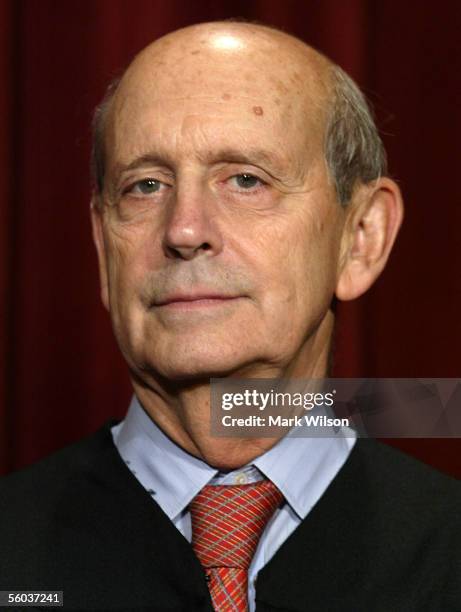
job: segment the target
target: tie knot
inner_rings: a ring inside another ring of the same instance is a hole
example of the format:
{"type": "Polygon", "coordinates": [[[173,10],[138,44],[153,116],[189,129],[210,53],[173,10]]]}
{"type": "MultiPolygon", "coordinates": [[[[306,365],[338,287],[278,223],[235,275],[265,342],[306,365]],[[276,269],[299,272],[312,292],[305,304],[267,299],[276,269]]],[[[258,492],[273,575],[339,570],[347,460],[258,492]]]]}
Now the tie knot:
{"type": "Polygon", "coordinates": [[[265,480],[251,485],[208,485],[203,488],[190,504],[192,527],[192,545],[203,567],[207,568],[218,567],[233,567],[247,570],[254,554],[260,537],[268,521],[284,497],[271,481],[265,480]]]}

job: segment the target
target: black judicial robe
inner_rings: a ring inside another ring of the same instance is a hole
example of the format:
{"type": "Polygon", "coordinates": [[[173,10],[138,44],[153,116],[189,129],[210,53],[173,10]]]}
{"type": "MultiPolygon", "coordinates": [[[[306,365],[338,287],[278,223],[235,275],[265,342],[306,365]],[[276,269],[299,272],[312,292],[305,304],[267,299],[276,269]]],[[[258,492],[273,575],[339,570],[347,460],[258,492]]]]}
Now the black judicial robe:
{"type": "MultiPolygon", "coordinates": [[[[0,590],[63,590],[65,610],[169,611],[210,612],[212,608],[202,569],[190,546],[124,464],[113,443],[110,430],[114,420],[89,437],[24,470],[0,479],[0,590]]],[[[461,483],[373,440],[359,439],[345,464],[314,508],[259,574],[256,585],[257,611],[445,612],[461,610],[461,483]]]]}

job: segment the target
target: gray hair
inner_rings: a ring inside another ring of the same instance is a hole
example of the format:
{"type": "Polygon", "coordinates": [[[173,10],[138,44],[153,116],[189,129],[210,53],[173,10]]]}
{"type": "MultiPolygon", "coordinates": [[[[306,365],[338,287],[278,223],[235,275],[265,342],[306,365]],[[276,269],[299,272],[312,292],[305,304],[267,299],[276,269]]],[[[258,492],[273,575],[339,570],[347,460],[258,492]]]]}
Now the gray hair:
{"type": "MultiPolygon", "coordinates": [[[[339,202],[345,206],[350,200],[355,187],[359,183],[365,184],[377,179],[387,173],[386,154],[370,109],[364,96],[353,80],[337,65],[331,63],[331,101],[327,116],[324,145],[326,163],[335,186],[339,202]]],[[[104,188],[105,166],[105,149],[104,142],[105,130],[109,108],[121,80],[121,76],[110,83],[103,99],[94,112],[92,127],[93,133],[91,167],[96,194],[101,194],[104,188]]]]}
{"type": "Polygon", "coordinates": [[[331,81],[332,87],[331,104],[327,118],[325,134],[325,157],[330,173],[335,184],[338,197],[341,204],[346,205],[350,200],[356,183],[366,184],[387,174],[387,160],[386,153],[370,109],[364,96],[356,84],[339,66],[332,64],[331,71],[331,81]]]}
{"type": "Polygon", "coordinates": [[[92,122],[92,139],[91,162],[91,173],[95,192],[99,195],[103,192],[104,187],[105,169],[105,137],[107,118],[111,103],[114,97],[122,77],[117,77],[111,81],[106,90],[104,97],[94,112],[92,122]]]}

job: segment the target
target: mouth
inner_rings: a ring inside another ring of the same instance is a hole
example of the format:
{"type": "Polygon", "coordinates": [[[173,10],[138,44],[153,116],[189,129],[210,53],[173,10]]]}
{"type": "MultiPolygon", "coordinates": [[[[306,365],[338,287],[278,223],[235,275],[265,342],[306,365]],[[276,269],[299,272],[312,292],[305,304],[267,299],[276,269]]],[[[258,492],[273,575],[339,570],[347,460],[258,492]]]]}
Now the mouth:
{"type": "Polygon", "coordinates": [[[221,294],[217,294],[203,293],[204,294],[184,295],[180,294],[170,296],[156,303],[155,306],[164,309],[186,310],[217,307],[234,302],[243,296],[233,296],[221,294]]]}

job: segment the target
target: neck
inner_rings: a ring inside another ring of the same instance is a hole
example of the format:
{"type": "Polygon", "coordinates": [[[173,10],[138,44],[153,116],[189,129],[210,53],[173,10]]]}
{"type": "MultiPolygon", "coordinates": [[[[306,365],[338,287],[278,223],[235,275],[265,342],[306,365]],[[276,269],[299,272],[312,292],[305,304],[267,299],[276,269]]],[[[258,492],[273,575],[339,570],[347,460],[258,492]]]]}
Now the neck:
{"type": "MultiPolygon", "coordinates": [[[[275,445],[280,438],[232,438],[214,437],[210,435],[210,387],[209,378],[191,381],[170,381],[148,380],[133,377],[132,381],[136,395],[146,411],[155,423],[177,444],[191,454],[203,460],[208,464],[222,471],[236,469],[252,461],[275,445]]],[[[232,372],[232,378],[288,378],[299,379],[322,378],[327,376],[331,339],[333,328],[333,315],[330,313],[322,322],[316,332],[300,349],[293,359],[284,364],[255,364],[232,372]]]]}

